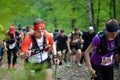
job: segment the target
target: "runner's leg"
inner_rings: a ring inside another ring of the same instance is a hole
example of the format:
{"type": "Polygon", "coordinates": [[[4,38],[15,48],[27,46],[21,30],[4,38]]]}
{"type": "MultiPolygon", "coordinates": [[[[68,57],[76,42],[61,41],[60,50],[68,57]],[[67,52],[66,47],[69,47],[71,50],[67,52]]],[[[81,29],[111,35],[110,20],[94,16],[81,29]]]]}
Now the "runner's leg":
{"type": "Polygon", "coordinates": [[[13,58],[12,65],[15,66],[17,59],[17,51],[13,51],[13,58]]]}
{"type": "Polygon", "coordinates": [[[103,77],[102,67],[97,66],[95,65],[91,62],[93,69],[96,71],[97,77],[93,79],[95,80],[104,80],[103,77]]]}
{"type": "Polygon", "coordinates": [[[7,52],[8,64],[8,68],[12,67],[11,66],[11,50],[8,50],[7,52]]]}
{"type": "Polygon", "coordinates": [[[104,71],[103,74],[104,80],[113,80],[113,71],[114,73],[113,67],[106,67],[102,70],[104,71]]]}

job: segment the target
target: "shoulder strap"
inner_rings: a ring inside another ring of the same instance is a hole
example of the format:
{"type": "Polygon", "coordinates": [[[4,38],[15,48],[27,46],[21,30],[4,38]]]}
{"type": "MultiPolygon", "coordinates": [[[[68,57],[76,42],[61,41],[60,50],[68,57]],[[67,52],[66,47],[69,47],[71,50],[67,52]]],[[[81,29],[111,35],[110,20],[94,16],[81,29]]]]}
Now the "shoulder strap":
{"type": "MultiPolygon", "coordinates": [[[[34,36],[35,35],[30,35],[31,38],[33,42],[39,51],[41,51],[38,45],[34,36]]],[[[44,48],[45,43],[44,39],[43,42],[44,45],[43,46],[44,48]]]]}
{"type": "Polygon", "coordinates": [[[99,32],[98,35],[100,39],[100,44],[98,48],[97,49],[98,54],[105,54],[107,50],[107,45],[105,40],[106,38],[106,33],[102,31],[103,32],[99,32]]]}
{"type": "Polygon", "coordinates": [[[98,36],[101,38],[105,38],[106,34],[105,36],[106,33],[102,31],[98,33],[98,36]]]}
{"type": "Polygon", "coordinates": [[[116,47],[114,53],[116,54],[120,53],[120,32],[118,32],[118,34],[115,39],[115,45],[116,47]]]}
{"type": "Polygon", "coordinates": [[[73,40],[73,34],[75,33],[71,32],[71,40],[73,40]]]}
{"type": "Polygon", "coordinates": [[[38,49],[38,45],[34,36],[32,35],[29,36],[31,37],[33,44],[34,42],[34,47],[35,45],[38,49]]]}
{"type": "Polygon", "coordinates": [[[45,48],[47,44],[46,38],[47,37],[43,36],[43,50],[45,48]]]}
{"type": "MultiPolygon", "coordinates": [[[[41,51],[38,45],[34,36],[32,35],[30,35],[31,38],[36,47],[40,50],[38,51],[41,51]]],[[[43,36],[43,49],[42,50],[46,47],[47,43],[46,38],[47,37],[43,36]]]]}
{"type": "MultiPolygon", "coordinates": [[[[40,52],[41,60],[42,62],[42,54],[40,49],[38,45],[34,36],[32,35],[30,35],[31,38],[34,44],[35,47],[35,44],[37,48],[40,52]]],[[[37,54],[36,52],[35,54],[37,54]]]]}

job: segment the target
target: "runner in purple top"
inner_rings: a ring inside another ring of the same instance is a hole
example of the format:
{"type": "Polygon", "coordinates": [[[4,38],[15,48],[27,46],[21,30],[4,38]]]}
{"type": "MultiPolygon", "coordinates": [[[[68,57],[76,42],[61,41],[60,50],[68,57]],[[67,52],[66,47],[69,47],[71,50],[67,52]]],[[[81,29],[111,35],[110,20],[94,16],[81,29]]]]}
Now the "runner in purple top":
{"type": "MultiPolygon", "coordinates": [[[[97,50],[94,50],[92,56],[91,54],[91,59],[92,63],[93,63],[98,66],[111,66],[113,63],[113,58],[114,52],[112,51],[113,52],[108,52],[105,54],[101,55],[97,53],[97,50]],[[105,60],[109,59],[109,61],[107,61],[105,60]]],[[[100,46],[100,39],[98,35],[96,35],[91,43],[91,46],[96,47],[100,46]]],[[[115,46],[114,40],[108,40],[107,38],[106,42],[107,44],[107,48],[111,49],[112,48],[115,46]]]]}
{"type": "Polygon", "coordinates": [[[89,71],[92,78],[94,78],[94,80],[113,80],[113,72],[115,71],[113,71],[114,55],[116,52],[120,52],[118,50],[120,49],[120,45],[118,45],[120,41],[118,38],[120,37],[118,37],[120,34],[118,31],[119,27],[119,24],[117,20],[113,19],[108,19],[106,22],[105,27],[105,31],[102,31],[97,34],[93,39],[91,43],[85,52],[84,56],[85,54],[85,56],[89,71]],[[89,57],[89,54],[91,51],[92,53],[91,57],[89,57]]]}

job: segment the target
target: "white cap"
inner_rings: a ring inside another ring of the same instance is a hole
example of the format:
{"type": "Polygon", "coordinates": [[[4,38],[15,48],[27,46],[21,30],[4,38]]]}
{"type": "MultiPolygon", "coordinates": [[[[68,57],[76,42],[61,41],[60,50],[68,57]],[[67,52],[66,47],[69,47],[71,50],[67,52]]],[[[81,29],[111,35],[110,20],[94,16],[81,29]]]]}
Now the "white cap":
{"type": "Polygon", "coordinates": [[[93,26],[91,26],[90,25],[89,30],[94,30],[93,26]]]}

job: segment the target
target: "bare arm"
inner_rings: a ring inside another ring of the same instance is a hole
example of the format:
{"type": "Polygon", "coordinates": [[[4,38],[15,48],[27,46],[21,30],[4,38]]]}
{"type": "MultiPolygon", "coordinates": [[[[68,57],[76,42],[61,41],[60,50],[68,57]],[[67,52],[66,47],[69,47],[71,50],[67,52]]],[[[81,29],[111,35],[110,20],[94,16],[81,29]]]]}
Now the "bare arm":
{"type": "Polygon", "coordinates": [[[87,63],[88,69],[92,70],[92,68],[90,58],[89,54],[92,52],[95,47],[94,47],[90,45],[89,46],[85,52],[84,55],[87,63]]]}
{"type": "Polygon", "coordinates": [[[56,48],[55,41],[54,43],[51,47],[52,49],[52,53],[53,55],[57,55],[56,52],[56,48]]]}
{"type": "Polygon", "coordinates": [[[69,38],[68,37],[67,44],[68,50],[70,50],[70,43],[71,39],[69,38]]]}
{"type": "Polygon", "coordinates": [[[89,52],[92,52],[95,47],[94,47],[90,45],[89,46],[85,52],[84,54],[87,64],[88,68],[91,78],[93,78],[97,77],[96,72],[92,67],[89,54],[91,53],[89,52]]]}
{"type": "Polygon", "coordinates": [[[80,36],[80,41],[82,44],[82,36],[80,36]]]}
{"type": "Polygon", "coordinates": [[[57,56],[56,50],[56,46],[55,43],[51,46],[52,50],[53,60],[55,62],[52,62],[56,65],[60,64],[59,63],[59,60],[57,56]]]}

